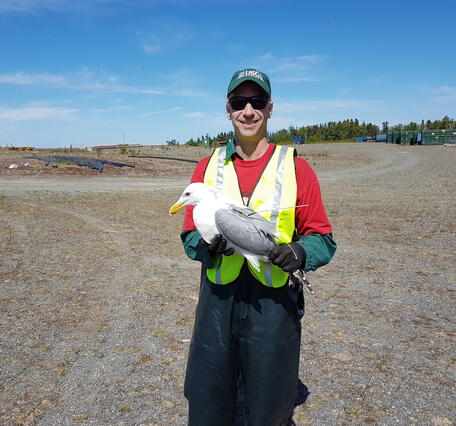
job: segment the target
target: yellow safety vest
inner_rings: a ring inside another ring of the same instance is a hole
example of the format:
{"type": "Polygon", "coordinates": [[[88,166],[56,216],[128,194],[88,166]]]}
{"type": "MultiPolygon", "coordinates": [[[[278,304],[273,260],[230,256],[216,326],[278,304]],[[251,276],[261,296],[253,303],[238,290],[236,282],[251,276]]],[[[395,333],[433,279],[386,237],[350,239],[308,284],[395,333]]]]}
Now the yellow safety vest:
{"type": "MultiPolygon", "coordinates": [[[[297,193],[297,189],[294,156],[294,148],[283,146],[276,146],[274,151],[257,183],[249,201],[248,207],[252,208],[271,223],[282,236],[276,242],[281,243],[291,243],[295,229],[295,208],[297,193]]],[[[239,187],[237,176],[232,159],[226,159],[226,147],[221,147],[214,150],[206,169],[204,177],[204,183],[222,193],[242,206],[244,204],[239,187]]],[[[234,281],[238,277],[244,262],[245,258],[237,253],[230,256],[219,255],[215,260],[215,266],[206,270],[208,279],[215,284],[227,284],[234,281]]],[[[253,275],[263,284],[270,287],[281,287],[286,283],[289,275],[280,268],[270,263],[260,262],[260,269],[259,273],[248,261],[248,266],[253,275]]]]}

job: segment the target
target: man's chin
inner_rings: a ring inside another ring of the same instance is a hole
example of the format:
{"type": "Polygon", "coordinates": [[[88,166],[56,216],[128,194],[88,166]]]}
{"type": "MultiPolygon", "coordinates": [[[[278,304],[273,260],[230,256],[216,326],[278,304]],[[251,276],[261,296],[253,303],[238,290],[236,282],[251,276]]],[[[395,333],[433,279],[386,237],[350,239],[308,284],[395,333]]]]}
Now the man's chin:
{"type": "Polygon", "coordinates": [[[247,134],[243,133],[237,135],[236,138],[239,142],[248,143],[248,144],[253,143],[257,143],[265,136],[260,135],[256,133],[252,134],[247,134]]]}
{"type": "Polygon", "coordinates": [[[249,137],[249,138],[257,136],[259,136],[260,133],[258,127],[256,126],[253,126],[249,127],[242,127],[239,131],[240,136],[245,137],[249,137]]]}

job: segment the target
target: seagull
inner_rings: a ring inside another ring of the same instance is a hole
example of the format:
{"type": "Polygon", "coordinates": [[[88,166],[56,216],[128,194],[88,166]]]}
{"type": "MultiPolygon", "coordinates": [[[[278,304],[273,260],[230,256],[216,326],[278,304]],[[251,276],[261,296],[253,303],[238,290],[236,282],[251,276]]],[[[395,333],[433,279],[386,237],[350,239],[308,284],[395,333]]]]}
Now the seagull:
{"type": "MultiPolygon", "coordinates": [[[[267,220],[254,210],[233,201],[203,183],[198,182],[188,185],[176,203],[169,208],[169,215],[177,213],[183,207],[189,205],[195,206],[193,213],[193,221],[203,240],[210,243],[217,234],[221,234],[227,241],[226,249],[233,248],[235,252],[245,257],[256,271],[260,271],[260,261],[269,262],[269,254],[276,244],[276,239],[280,238],[280,234],[267,220]]],[[[290,285],[295,285],[297,281],[305,285],[312,294],[312,288],[302,268],[290,274],[290,285]]]]}

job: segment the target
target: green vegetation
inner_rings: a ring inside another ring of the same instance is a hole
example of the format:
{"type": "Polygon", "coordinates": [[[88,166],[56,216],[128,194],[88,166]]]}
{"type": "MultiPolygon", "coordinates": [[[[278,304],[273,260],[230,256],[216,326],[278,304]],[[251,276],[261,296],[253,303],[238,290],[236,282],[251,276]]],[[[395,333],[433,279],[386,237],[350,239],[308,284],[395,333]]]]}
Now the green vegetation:
{"type": "MultiPolygon", "coordinates": [[[[446,116],[439,120],[422,120],[421,125],[413,121],[408,124],[398,124],[390,127],[387,121],[383,122],[381,131],[377,124],[361,122],[357,119],[348,119],[336,122],[332,121],[326,123],[297,127],[290,126],[289,128],[276,131],[269,134],[269,140],[274,143],[279,144],[284,144],[291,143],[293,136],[303,136],[307,137],[306,143],[339,142],[352,142],[358,137],[373,137],[379,133],[385,133],[389,130],[418,130],[447,129],[456,128],[456,121],[446,116]]],[[[233,138],[235,133],[231,132],[221,132],[214,137],[207,134],[197,138],[188,140],[185,145],[194,146],[215,145],[233,138]]]]}
{"type": "Polygon", "coordinates": [[[378,126],[371,123],[359,122],[358,119],[347,119],[343,121],[333,122],[329,122],[321,124],[298,127],[291,126],[287,129],[283,129],[273,133],[270,136],[270,141],[278,144],[285,143],[290,143],[293,136],[307,136],[306,143],[332,142],[353,141],[355,138],[365,136],[374,136],[379,130],[378,126]]]}
{"type": "Polygon", "coordinates": [[[383,122],[383,133],[385,133],[389,130],[407,131],[418,130],[435,130],[452,129],[456,128],[456,120],[452,119],[448,116],[444,116],[441,120],[437,120],[433,121],[429,120],[422,120],[420,124],[412,121],[408,124],[399,124],[388,128],[388,122],[383,122]]]}
{"type": "Polygon", "coordinates": [[[231,130],[230,132],[221,132],[216,135],[218,136],[212,137],[208,135],[210,134],[202,135],[202,136],[195,139],[192,138],[186,142],[187,145],[192,146],[198,146],[211,145],[211,146],[220,142],[225,142],[229,139],[233,139],[234,138],[234,134],[231,130]]]}

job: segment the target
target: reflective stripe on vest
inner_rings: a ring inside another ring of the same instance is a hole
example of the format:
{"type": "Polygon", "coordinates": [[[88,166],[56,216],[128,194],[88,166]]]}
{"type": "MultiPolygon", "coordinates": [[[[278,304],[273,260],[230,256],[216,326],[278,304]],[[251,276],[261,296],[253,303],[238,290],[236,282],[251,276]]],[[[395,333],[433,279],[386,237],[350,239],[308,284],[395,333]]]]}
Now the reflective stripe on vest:
{"type": "MultiPolygon", "coordinates": [[[[294,148],[283,146],[277,146],[270,158],[252,193],[248,206],[257,211],[266,219],[271,222],[282,236],[276,241],[280,243],[292,241],[295,225],[295,209],[297,190],[294,159],[294,148]],[[279,209],[287,207],[286,211],[279,209]]],[[[206,169],[204,179],[205,183],[223,193],[226,197],[230,198],[240,204],[244,204],[240,190],[234,165],[231,159],[226,160],[226,147],[221,147],[214,151],[206,169]]],[[[235,280],[238,276],[245,260],[242,256],[235,254],[231,256],[218,256],[213,268],[207,269],[207,275],[210,281],[217,284],[226,284],[235,280]]],[[[279,287],[285,284],[289,275],[277,267],[268,263],[260,262],[260,271],[258,271],[248,262],[249,269],[258,280],[265,285],[273,287],[279,287]]]]}
{"type": "MultiPolygon", "coordinates": [[[[237,182],[237,176],[233,167],[226,172],[225,168],[226,146],[215,149],[207,166],[204,177],[204,183],[220,192],[227,195],[227,191],[224,186],[224,182],[230,182],[230,179],[235,179],[235,181],[231,181],[233,185],[237,182]],[[231,174],[233,170],[234,176],[231,174]]],[[[243,256],[236,253],[230,256],[220,255],[216,257],[214,267],[206,270],[207,277],[212,282],[216,284],[227,284],[235,280],[238,276],[245,260],[243,256]]],[[[244,205],[239,191],[239,197],[229,197],[239,204],[244,205]]]]}

